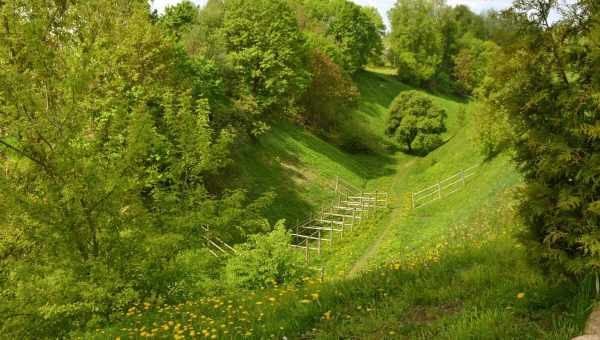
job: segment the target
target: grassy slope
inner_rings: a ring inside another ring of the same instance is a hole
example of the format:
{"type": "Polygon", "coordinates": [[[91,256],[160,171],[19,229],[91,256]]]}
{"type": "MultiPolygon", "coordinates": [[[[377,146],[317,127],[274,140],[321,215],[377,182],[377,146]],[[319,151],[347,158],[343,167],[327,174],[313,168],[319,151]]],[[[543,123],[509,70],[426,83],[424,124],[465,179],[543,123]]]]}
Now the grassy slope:
{"type": "MultiPolygon", "coordinates": [[[[254,195],[271,186],[281,198],[268,213],[271,218],[301,216],[328,197],[322,187],[337,174],[356,184],[366,183],[369,188],[389,191],[392,199],[390,209],[340,241],[318,261],[327,268],[328,281],[322,284],[309,281],[306,286],[298,288],[278,288],[255,292],[241,292],[231,296],[203,300],[127,318],[115,328],[126,326],[134,335],[142,324],[148,329],[172,320],[188,327],[184,335],[189,335],[190,328],[221,337],[247,337],[265,338],[286,336],[290,338],[438,338],[452,339],[539,338],[562,339],[576,335],[581,329],[589,302],[589,293],[567,286],[554,286],[527,264],[525,252],[514,239],[520,228],[513,218],[510,189],[519,183],[520,179],[505,155],[483,164],[467,187],[447,198],[417,210],[410,210],[408,193],[429,185],[464,168],[483,162],[471,140],[476,128],[471,122],[470,106],[453,98],[432,95],[433,99],[449,112],[447,143],[423,159],[396,152],[385,156],[355,156],[344,153],[308,133],[289,125],[278,126],[257,145],[244,146],[241,160],[243,177],[254,195]],[[465,106],[467,113],[464,120],[460,118],[460,106],[465,106]],[[523,300],[515,297],[521,292],[525,293],[523,300]]],[[[398,92],[409,89],[384,72],[363,72],[356,77],[362,94],[360,106],[355,113],[382,135],[386,108],[398,92]]],[[[128,334],[119,330],[111,334],[128,334]]],[[[171,334],[172,327],[162,334],[171,334]]]]}

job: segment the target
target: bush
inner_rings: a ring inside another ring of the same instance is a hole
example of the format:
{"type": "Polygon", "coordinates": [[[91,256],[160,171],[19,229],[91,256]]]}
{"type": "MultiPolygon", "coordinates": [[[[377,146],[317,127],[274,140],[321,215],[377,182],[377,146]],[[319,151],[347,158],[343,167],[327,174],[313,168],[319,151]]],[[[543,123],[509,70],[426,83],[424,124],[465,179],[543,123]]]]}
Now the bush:
{"type": "Polygon", "coordinates": [[[434,105],[433,103],[427,96],[416,91],[406,91],[397,96],[390,106],[386,134],[404,145],[408,153],[422,154],[426,154],[441,145],[443,141],[440,134],[446,131],[445,122],[446,114],[445,110],[434,105]]]}
{"type": "Polygon", "coordinates": [[[337,137],[335,143],[339,145],[344,150],[351,153],[379,153],[383,152],[383,144],[381,139],[371,128],[367,123],[358,120],[354,118],[346,120],[341,123],[339,135],[337,137]]]}
{"type": "Polygon", "coordinates": [[[285,284],[299,281],[306,273],[301,254],[290,247],[291,235],[285,228],[281,220],[270,233],[251,236],[249,241],[237,247],[238,255],[229,259],[226,264],[224,276],[227,283],[233,287],[246,288],[250,289],[267,287],[277,284],[285,284]]]}

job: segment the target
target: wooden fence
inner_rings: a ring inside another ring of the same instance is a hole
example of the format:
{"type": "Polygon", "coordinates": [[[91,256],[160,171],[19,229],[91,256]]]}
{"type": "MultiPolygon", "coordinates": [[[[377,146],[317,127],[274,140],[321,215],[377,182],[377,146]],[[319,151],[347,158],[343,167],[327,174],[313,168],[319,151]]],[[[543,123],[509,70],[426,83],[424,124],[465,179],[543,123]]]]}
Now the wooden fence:
{"type": "Polygon", "coordinates": [[[202,228],[205,232],[202,238],[204,241],[206,249],[210,252],[213,256],[218,257],[230,255],[236,255],[237,251],[232,247],[221,239],[215,233],[211,231],[209,227],[203,224],[202,228]]]}
{"type": "Polygon", "coordinates": [[[297,224],[293,229],[293,240],[291,246],[304,251],[306,261],[309,262],[311,252],[315,252],[320,256],[324,245],[334,246],[336,237],[342,238],[347,230],[353,231],[354,227],[360,225],[361,221],[373,214],[374,210],[388,207],[388,192],[365,192],[349,183],[337,176],[334,185],[330,186],[335,198],[327,205],[323,207],[319,213],[311,215],[306,221],[297,224]]]}
{"type": "Polygon", "coordinates": [[[457,191],[466,185],[468,179],[474,175],[479,165],[477,165],[466,169],[452,176],[440,181],[436,184],[417,192],[413,192],[411,196],[412,200],[412,208],[415,209],[426,205],[449,195],[457,191]]]}

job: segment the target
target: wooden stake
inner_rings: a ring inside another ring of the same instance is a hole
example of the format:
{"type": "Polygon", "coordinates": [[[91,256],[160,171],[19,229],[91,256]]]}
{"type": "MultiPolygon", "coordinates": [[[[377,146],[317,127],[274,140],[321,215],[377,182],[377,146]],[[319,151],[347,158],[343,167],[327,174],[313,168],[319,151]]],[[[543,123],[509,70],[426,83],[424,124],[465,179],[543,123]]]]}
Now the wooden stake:
{"type": "Polygon", "coordinates": [[[307,238],[305,241],[305,260],[308,265],[309,262],[309,242],[307,238]]]}
{"type": "Polygon", "coordinates": [[[322,255],[321,254],[321,230],[318,230],[318,248],[317,246],[318,252],[318,256],[322,255]]]}

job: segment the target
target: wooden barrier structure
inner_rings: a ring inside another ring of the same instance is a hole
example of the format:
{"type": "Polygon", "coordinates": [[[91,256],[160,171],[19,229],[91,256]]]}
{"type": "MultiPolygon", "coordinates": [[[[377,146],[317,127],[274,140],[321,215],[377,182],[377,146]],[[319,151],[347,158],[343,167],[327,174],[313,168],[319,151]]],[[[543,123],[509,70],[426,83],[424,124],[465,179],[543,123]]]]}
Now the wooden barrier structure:
{"type": "Polygon", "coordinates": [[[200,227],[205,231],[205,234],[201,236],[205,243],[206,248],[213,256],[218,257],[232,255],[236,255],[237,251],[232,247],[221,239],[215,233],[210,230],[209,226],[204,225],[200,227]]]}
{"type": "Polygon", "coordinates": [[[304,250],[305,258],[307,264],[310,260],[310,252],[316,252],[317,256],[321,255],[322,249],[324,244],[334,247],[336,237],[342,238],[347,230],[351,231],[365,219],[373,214],[374,210],[379,209],[386,208],[388,205],[389,196],[387,192],[365,192],[349,183],[337,176],[335,182],[331,187],[334,197],[330,204],[322,208],[318,214],[312,215],[305,221],[296,225],[293,229],[291,247],[304,250]]]}
{"type": "Polygon", "coordinates": [[[475,165],[460,172],[418,192],[414,192],[411,194],[412,208],[415,209],[424,206],[449,195],[459,190],[466,185],[467,180],[474,175],[479,165],[475,165]]]}

